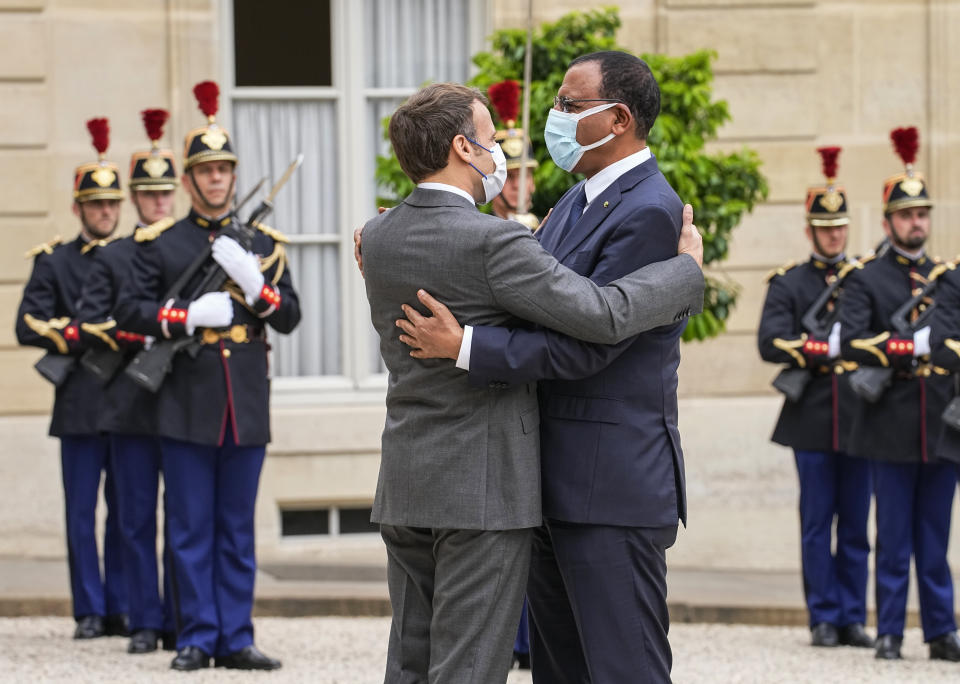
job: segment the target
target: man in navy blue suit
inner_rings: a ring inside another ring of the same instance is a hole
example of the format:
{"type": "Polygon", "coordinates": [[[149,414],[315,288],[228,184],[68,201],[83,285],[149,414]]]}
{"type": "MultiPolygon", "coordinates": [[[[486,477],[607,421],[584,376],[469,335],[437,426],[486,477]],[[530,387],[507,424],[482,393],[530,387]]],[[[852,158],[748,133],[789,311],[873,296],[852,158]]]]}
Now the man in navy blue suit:
{"type": "MultiPolygon", "coordinates": [[[[669,644],[665,552],[675,541],[679,521],[686,517],[683,459],[677,422],[677,373],[682,322],[651,330],[612,346],[587,344],[544,329],[512,329],[482,326],[461,328],[442,304],[425,294],[422,299],[435,315],[426,319],[405,306],[408,320],[397,321],[415,358],[454,357],[477,387],[494,388],[539,379],[542,487],[544,524],[536,533],[528,589],[531,611],[531,650],[534,682],[669,682],[672,658],[669,644]]],[[[563,196],[537,234],[543,246],[565,265],[602,286],[644,265],[673,257],[677,249],[685,207],[662,175],[645,142],[658,113],[661,93],[645,62],[623,52],[598,52],[575,59],[567,71],[545,128],[545,141],[557,166],[587,176],[563,196]]]]}

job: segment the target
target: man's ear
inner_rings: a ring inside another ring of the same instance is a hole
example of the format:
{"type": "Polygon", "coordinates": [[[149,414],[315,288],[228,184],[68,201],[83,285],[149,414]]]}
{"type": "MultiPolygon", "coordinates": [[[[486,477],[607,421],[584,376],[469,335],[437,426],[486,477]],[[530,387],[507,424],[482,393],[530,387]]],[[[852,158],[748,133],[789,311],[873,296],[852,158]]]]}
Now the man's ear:
{"type": "Polygon", "coordinates": [[[465,163],[470,163],[472,156],[471,144],[463,134],[458,134],[453,138],[451,145],[451,151],[465,163]]]}
{"type": "Polygon", "coordinates": [[[72,205],[72,211],[75,216],[79,217],[81,216],[80,211],[80,205],[78,202],[74,201],[72,205]]]}
{"type": "Polygon", "coordinates": [[[620,135],[631,130],[635,123],[635,120],[627,106],[620,106],[619,104],[613,108],[615,112],[615,118],[612,131],[616,134],[620,135]]]}

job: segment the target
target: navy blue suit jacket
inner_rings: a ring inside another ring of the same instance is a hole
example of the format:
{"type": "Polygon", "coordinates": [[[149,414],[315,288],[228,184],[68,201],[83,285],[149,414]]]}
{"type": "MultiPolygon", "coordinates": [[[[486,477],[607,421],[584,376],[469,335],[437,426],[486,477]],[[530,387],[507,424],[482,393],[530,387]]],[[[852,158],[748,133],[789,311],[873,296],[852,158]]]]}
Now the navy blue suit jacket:
{"type": "MultiPolygon", "coordinates": [[[[686,522],[684,466],[677,423],[677,372],[684,321],[652,330],[611,346],[585,343],[545,329],[513,329],[479,326],[473,329],[469,378],[473,384],[495,386],[539,380],[538,391],[541,410],[541,473],[544,517],[572,522],[647,527],[676,525],[678,518],[686,522]]],[[[651,158],[623,175],[596,197],[578,222],[559,239],[580,183],[560,199],[548,221],[538,233],[542,245],[566,266],[602,286],[642,266],[676,256],[682,220],[682,203],[651,158]]]]}

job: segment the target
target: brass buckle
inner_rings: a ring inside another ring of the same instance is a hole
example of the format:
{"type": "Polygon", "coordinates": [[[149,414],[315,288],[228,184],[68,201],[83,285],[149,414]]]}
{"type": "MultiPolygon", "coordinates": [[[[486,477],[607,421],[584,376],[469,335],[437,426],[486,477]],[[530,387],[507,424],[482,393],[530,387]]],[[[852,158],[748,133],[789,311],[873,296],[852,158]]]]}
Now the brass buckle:
{"type": "Polygon", "coordinates": [[[229,339],[235,343],[245,343],[249,342],[249,339],[246,325],[239,324],[231,326],[229,333],[229,339]]]}
{"type": "Polygon", "coordinates": [[[208,344],[215,344],[219,342],[220,338],[220,334],[215,330],[211,328],[204,328],[202,335],[202,339],[203,343],[208,344]]]}

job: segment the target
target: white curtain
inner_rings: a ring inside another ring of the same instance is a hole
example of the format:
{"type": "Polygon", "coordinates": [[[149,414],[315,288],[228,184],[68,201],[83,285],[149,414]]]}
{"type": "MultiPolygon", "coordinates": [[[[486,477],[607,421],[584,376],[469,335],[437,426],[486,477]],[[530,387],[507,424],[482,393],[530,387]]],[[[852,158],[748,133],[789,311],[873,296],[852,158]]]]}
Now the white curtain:
{"type": "MultiPolygon", "coordinates": [[[[338,244],[320,244],[319,236],[338,234],[338,142],[336,138],[336,105],[330,101],[306,100],[285,100],[254,101],[237,99],[233,104],[233,118],[236,129],[232,135],[240,162],[238,166],[238,190],[242,196],[263,176],[269,177],[259,198],[265,195],[299,152],[304,154],[303,164],[275,199],[275,212],[264,222],[291,236],[303,236],[304,242],[286,246],[295,289],[300,293],[302,321],[289,337],[271,332],[274,376],[316,376],[342,373],[341,340],[342,320],[338,244]]],[[[259,199],[250,201],[241,213],[243,219],[259,199]]]]}

